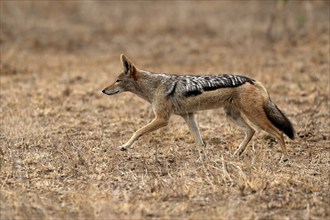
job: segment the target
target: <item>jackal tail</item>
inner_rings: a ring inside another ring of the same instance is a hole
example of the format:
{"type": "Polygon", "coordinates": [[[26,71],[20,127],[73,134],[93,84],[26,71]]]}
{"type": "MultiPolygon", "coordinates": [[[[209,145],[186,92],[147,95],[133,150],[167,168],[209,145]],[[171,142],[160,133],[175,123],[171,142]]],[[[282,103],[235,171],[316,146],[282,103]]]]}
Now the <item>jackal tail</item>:
{"type": "Polygon", "coordinates": [[[293,127],[290,121],[280,109],[269,99],[268,99],[265,104],[264,106],[264,110],[268,119],[274,126],[287,135],[290,139],[294,139],[294,134],[295,132],[293,127]]]}

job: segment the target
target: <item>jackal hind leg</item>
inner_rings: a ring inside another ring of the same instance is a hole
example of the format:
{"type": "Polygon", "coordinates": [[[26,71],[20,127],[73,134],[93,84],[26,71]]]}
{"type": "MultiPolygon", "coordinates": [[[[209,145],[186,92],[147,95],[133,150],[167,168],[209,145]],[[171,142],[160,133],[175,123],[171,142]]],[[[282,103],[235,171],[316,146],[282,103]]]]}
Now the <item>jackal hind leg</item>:
{"type": "Polygon", "coordinates": [[[242,128],[245,134],[245,136],[243,140],[239,146],[239,148],[235,151],[234,155],[239,154],[237,155],[241,156],[245,149],[247,145],[250,141],[255,133],[255,130],[245,121],[241,115],[241,114],[237,109],[230,107],[225,107],[224,110],[226,115],[236,124],[242,128]]]}
{"type": "Polygon", "coordinates": [[[247,112],[246,116],[248,119],[248,120],[273,136],[277,139],[280,145],[282,151],[282,155],[280,161],[280,162],[284,162],[288,160],[288,155],[284,140],[283,133],[280,131],[270,122],[265,114],[261,114],[264,113],[262,108],[262,110],[261,110],[257,108],[253,109],[252,108],[252,112],[247,112]]]}
{"type": "Polygon", "coordinates": [[[282,156],[281,157],[280,162],[284,162],[288,161],[288,154],[285,144],[284,138],[282,133],[277,136],[279,137],[277,137],[280,143],[281,148],[282,152],[282,156]]]}
{"type": "Polygon", "coordinates": [[[186,113],[188,114],[181,115],[184,119],[188,125],[188,126],[196,141],[199,147],[199,151],[200,157],[201,160],[205,160],[205,146],[206,146],[204,142],[201,137],[199,129],[195,118],[195,114],[193,113],[186,113]]]}
{"type": "Polygon", "coordinates": [[[267,132],[274,136],[278,141],[280,145],[282,153],[281,160],[280,158],[280,163],[283,162],[289,161],[288,160],[288,154],[285,144],[284,138],[282,133],[276,129],[272,129],[268,128],[267,132]]]}

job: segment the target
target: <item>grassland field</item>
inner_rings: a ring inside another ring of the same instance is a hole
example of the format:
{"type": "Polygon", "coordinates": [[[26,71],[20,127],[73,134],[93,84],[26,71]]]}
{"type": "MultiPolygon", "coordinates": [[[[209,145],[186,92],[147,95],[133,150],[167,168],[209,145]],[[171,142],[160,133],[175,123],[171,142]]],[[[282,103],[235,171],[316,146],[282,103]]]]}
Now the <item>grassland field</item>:
{"type": "Polygon", "coordinates": [[[330,219],[330,195],[329,184],[330,162],[329,98],[330,28],[329,1],[273,1],[114,1],[0,1],[0,53],[0,209],[1,219],[330,219]],[[281,150],[274,138],[259,130],[241,158],[232,155],[245,135],[227,119],[222,109],[199,112],[197,117],[203,138],[207,144],[205,162],[198,161],[198,149],[184,121],[179,117],[173,116],[168,126],[139,139],[129,151],[121,152],[116,148],[130,138],[133,132],[150,121],[149,104],[132,94],[126,93],[108,97],[100,91],[111,83],[122,68],[119,57],[123,52],[141,68],[156,72],[184,74],[209,74],[234,73],[246,75],[262,82],[267,88],[272,99],[289,117],[296,130],[296,140],[285,138],[290,160],[280,164],[281,150]]]}

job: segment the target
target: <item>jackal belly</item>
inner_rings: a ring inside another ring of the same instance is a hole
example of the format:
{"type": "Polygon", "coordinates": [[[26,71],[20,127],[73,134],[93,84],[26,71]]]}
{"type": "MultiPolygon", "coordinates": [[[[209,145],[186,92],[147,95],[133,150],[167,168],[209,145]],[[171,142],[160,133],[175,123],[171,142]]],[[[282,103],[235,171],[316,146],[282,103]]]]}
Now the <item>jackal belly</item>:
{"type": "Polygon", "coordinates": [[[218,108],[234,104],[236,95],[235,88],[222,88],[224,89],[219,89],[214,91],[210,91],[204,92],[201,94],[194,96],[187,97],[179,101],[177,104],[176,114],[183,114],[187,112],[194,112],[198,111],[218,108]]]}

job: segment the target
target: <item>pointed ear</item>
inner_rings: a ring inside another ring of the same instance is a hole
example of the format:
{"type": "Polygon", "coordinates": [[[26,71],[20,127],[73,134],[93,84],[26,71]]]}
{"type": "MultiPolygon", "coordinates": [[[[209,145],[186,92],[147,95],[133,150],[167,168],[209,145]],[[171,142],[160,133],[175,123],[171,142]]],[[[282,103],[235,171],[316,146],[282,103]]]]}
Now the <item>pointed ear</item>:
{"type": "Polygon", "coordinates": [[[135,70],[135,65],[123,54],[122,53],[120,57],[124,68],[124,72],[129,73],[133,73],[135,70]]]}

